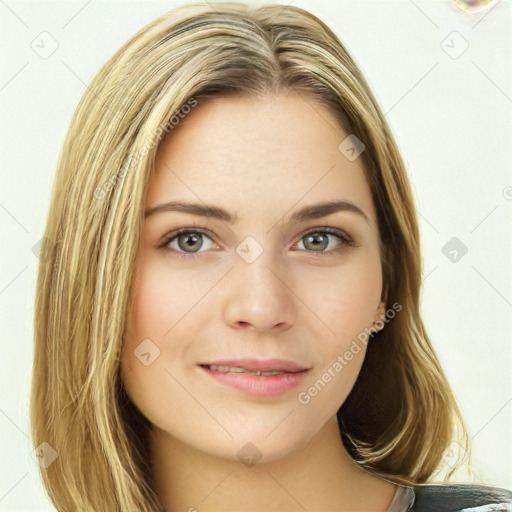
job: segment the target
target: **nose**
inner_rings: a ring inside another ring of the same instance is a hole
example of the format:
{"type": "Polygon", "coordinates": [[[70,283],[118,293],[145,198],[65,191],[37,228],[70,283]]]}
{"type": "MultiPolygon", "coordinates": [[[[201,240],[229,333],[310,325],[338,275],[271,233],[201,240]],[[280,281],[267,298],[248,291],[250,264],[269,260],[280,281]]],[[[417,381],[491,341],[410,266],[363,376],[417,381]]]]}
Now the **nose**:
{"type": "Polygon", "coordinates": [[[227,282],[224,287],[224,301],[222,305],[223,317],[225,324],[236,330],[251,329],[260,332],[277,332],[286,330],[292,327],[295,322],[297,313],[296,306],[296,298],[293,292],[293,284],[283,265],[276,265],[270,251],[264,250],[255,260],[249,263],[242,258],[236,258],[234,267],[226,278],[227,282]]]}

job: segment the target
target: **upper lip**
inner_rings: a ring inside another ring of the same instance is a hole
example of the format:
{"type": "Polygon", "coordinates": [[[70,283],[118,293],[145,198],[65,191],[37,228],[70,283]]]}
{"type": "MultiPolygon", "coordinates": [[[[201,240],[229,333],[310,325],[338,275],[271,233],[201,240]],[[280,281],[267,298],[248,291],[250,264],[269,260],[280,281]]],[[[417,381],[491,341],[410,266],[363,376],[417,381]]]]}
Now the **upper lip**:
{"type": "Polygon", "coordinates": [[[275,358],[271,359],[257,359],[245,358],[243,359],[226,359],[197,363],[201,366],[209,366],[213,365],[218,366],[225,366],[242,368],[249,371],[280,371],[294,373],[310,369],[311,368],[290,360],[279,359],[275,358]]]}

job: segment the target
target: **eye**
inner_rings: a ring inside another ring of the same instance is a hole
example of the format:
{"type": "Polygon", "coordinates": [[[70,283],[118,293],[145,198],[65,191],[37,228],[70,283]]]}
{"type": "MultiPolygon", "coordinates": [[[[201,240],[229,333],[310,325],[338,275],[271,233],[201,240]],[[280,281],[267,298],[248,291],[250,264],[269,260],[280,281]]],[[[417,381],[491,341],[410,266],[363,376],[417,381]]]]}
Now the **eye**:
{"type": "MultiPolygon", "coordinates": [[[[198,228],[193,229],[189,227],[176,230],[166,235],[158,248],[174,252],[179,256],[188,257],[195,257],[202,252],[205,252],[215,246],[211,237],[208,235],[206,230],[198,228]],[[206,244],[206,250],[200,251],[205,245],[204,241],[206,238],[212,245],[206,244]]],[[[302,236],[295,248],[302,244],[307,252],[312,253],[316,256],[335,255],[349,247],[354,247],[356,244],[347,234],[340,230],[327,227],[318,228],[302,236]],[[330,245],[333,238],[338,240],[337,245],[329,250],[324,250],[330,245]]]]}
{"type": "Polygon", "coordinates": [[[355,245],[352,239],[345,233],[339,230],[332,228],[318,228],[314,231],[311,231],[302,237],[299,242],[295,247],[302,243],[302,244],[308,252],[315,253],[315,256],[335,255],[344,250],[349,246],[351,247],[355,245]],[[323,250],[330,245],[329,237],[337,238],[339,242],[334,248],[327,251],[323,250]]]}
{"type": "Polygon", "coordinates": [[[208,236],[204,230],[200,229],[181,228],[181,229],[172,232],[165,237],[159,248],[177,252],[180,256],[184,255],[193,257],[204,245],[203,240],[206,238],[212,242],[212,239],[208,236]]]}

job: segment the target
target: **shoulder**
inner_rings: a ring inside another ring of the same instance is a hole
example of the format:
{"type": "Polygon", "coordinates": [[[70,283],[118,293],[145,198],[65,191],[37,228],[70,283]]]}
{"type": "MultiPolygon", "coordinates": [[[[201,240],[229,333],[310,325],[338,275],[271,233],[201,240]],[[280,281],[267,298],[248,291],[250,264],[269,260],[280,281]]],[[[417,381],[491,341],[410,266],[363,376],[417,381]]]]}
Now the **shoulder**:
{"type": "Polygon", "coordinates": [[[414,486],[415,496],[413,511],[418,512],[424,511],[433,512],[447,512],[462,511],[466,509],[476,512],[485,512],[512,511],[512,491],[508,489],[486,485],[474,484],[429,484],[414,486]]]}

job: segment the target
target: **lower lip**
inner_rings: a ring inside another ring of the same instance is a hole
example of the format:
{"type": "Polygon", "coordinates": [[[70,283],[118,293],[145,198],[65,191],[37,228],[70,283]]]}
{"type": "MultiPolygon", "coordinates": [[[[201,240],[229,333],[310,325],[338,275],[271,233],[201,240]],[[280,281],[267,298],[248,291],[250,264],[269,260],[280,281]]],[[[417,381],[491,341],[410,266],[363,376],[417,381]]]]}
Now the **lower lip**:
{"type": "Polygon", "coordinates": [[[208,368],[201,366],[202,370],[216,380],[248,394],[260,397],[269,397],[278,396],[283,394],[298,386],[304,379],[309,370],[305,370],[297,373],[286,373],[269,376],[258,376],[247,373],[237,373],[213,371],[208,368]]]}

